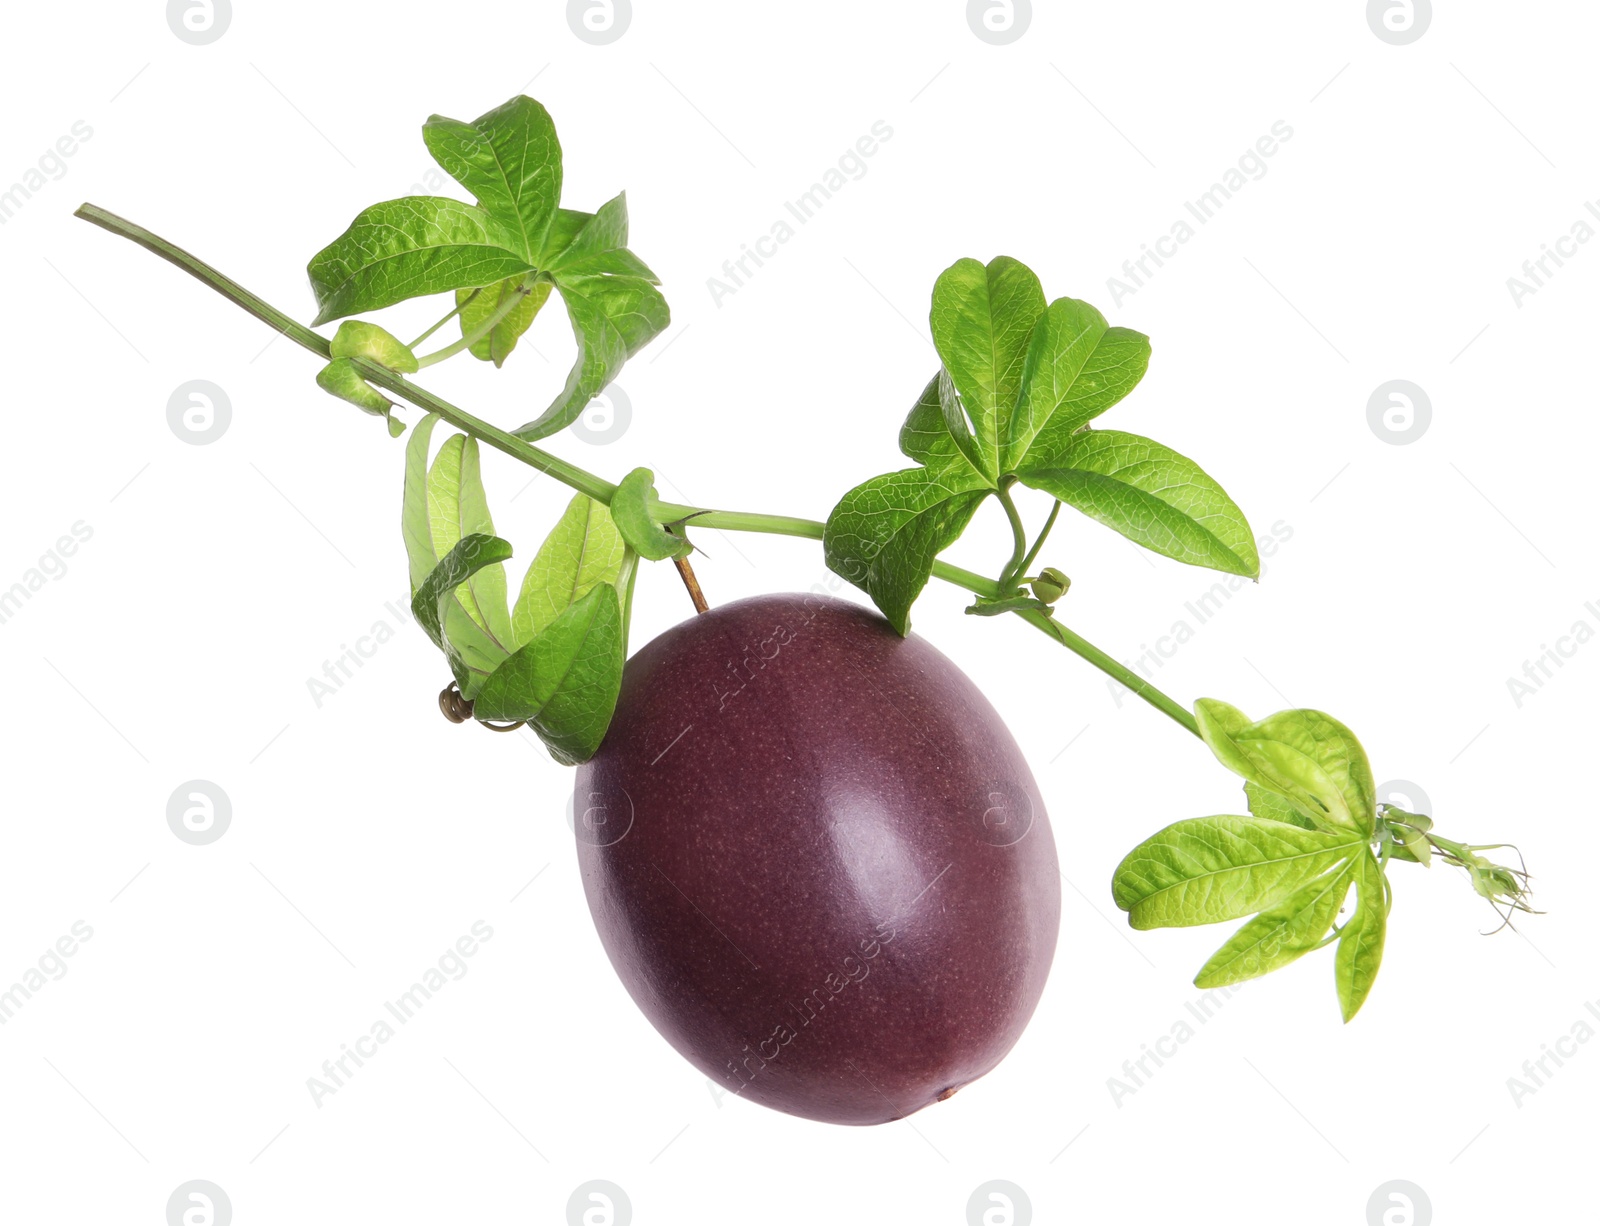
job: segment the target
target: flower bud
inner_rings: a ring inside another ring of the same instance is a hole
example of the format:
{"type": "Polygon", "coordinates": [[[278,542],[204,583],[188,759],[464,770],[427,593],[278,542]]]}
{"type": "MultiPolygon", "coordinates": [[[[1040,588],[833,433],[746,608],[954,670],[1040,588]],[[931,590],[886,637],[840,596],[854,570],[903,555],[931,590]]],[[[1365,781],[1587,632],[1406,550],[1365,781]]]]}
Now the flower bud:
{"type": "Polygon", "coordinates": [[[1071,579],[1053,566],[1041,570],[1040,575],[1029,584],[1035,597],[1047,604],[1052,604],[1063,596],[1070,587],[1071,579]]]}

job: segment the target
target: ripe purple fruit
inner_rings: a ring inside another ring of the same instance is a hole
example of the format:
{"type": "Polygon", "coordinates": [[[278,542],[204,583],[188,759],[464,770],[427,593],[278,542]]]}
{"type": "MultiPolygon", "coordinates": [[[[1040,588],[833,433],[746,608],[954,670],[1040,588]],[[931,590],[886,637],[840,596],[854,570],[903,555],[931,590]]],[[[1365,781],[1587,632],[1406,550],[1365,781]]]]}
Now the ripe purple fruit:
{"type": "Polygon", "coordinates": [[[775,1109],[826,1122],[871,1125],[907,1116],[990,1071],[1016,1042],[1040,998],[1057,941],[1061,884],[1052,833],[1031,772],[1002,721],[974,684],[924,639],[899,637],[882,618],[851,604],[819,596],[774,595],[732,603],[686,621],[648,644],[627,663],[617,713],[599,753],[579,770],[576,787],[578,853],[586,894],[601,940],[630,995],[664,1037],[718,1086],[775,1109]]]}

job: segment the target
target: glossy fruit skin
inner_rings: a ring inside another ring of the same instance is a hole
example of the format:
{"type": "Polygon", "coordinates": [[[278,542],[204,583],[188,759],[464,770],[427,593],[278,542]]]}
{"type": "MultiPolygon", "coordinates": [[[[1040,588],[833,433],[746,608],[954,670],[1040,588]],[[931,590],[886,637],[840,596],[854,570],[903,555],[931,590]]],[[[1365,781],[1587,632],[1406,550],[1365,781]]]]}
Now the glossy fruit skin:
{"type": "Polygon", "coordinates": [[[577,772],[575,822],[582,880],[601,941],[630,995],[663,1036],[718,1087],[781,1111],[830,1123],[874,1124],[907,1116],[991,1070],[1016,1042],[1039,1000],[1056,947],[1061,880],[1049,822],[1027,764],[997,714],[972,682],[924,639],[898,636],[883,619],[855,605],[818,595],[771,595],[724,605],[677,626],[642,648],[626,665],[618,711],[599,753],[577,772]]]}

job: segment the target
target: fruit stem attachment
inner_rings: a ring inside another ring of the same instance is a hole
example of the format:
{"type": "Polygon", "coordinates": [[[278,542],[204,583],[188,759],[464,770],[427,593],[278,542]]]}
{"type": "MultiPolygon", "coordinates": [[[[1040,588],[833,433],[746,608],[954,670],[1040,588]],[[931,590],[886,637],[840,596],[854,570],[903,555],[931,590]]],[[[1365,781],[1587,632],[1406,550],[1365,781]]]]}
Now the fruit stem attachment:
{"type": "Polygon", "coordinates": [[[686,557],[674,557],[673,562],[695,608],[697,614],[706,614],[709,610],[709,605],[705,598],[693,569],[686,557]]]}

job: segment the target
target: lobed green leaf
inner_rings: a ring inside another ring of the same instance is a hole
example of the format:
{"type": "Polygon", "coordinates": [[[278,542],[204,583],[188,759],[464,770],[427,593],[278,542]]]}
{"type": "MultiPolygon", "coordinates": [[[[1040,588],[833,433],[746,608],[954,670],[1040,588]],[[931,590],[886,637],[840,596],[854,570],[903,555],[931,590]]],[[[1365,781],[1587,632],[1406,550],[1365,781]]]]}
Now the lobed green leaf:
{"type": "Polygon", "coordinates": [[[989,490],[988,480],[969,467],[963,471],[953,468],[937,473],[921,467],[878,476],[850,490],[830,513],[823,536],[825,559],[831,570],[868,593],[884,615],[902,636],[909,632],[909,609],[929,579],[936,556],[958,537],[989,490]]]}
{"type": "Polygon", "coordinates": [[[1335,955],[1336,981],[1343,1019],[1347,1023],[1356,1015],[1368,996],[1378,973],[1385,941],[1387,910],[1387,893],[1384,873],[1376,858],[1368,851],[1359,860],[1354,870],[1359,900],[1356,910],[1341,930],[1335,955]]]}
{"type": "MultiPolygon", "coordinates": [[[[428,477],[428,508],[435,553],[442,557],[460,540],[469,535],[493,536],[495,531],[481,477],[478,441],[459,433],[446,440],[435,459],[428,477]]],[[[473,623],[489,636],[492,646],[501,654],[509,653],[513,644],[504,568],[496,566],[480,570],[458,593],[459,603],[473,623]]]]}
{"type": "Polygon", "coordinates": [[[563,611],[601,583],[616,583],[624,559],[625,545],[605,505],[580,493],[573,497],[560,520],[543,543],[526,573],[512,616],[513,635],[519,648],[550,625],[563,611]]]}
{"type": "Polygon", "coordinates": [[[930,381],[908,415],[899,435],[899,443],[902,453],[936,473],[953,472],[958,480],[970,480],[973,476],[992,486],[993,482],[979,470],[975,445],[963,418],[958,432],[951,430],[949,409],[955,393],[947,373],[941,368],[930,381]]]}
{"type": "Polygon", "coordinates": [[[1194,709],[1200,735],[1219,760],[1238,775],[1291,801],[1302,813],[1324,827],[1332,826],[1355,830],[1370,839],[1376,824],[1376,789],[1365,751],[1350,729],[1323,712],[1307,709],[1284,710],[1252,724],[1241,710],[1218,700],[1200,699],[1194,709]]]}
{"type": "Polygon", "coordinates": [[[553,283],[543,278],[536,279],[530,288],[524,289],[526,277],[518,276],[478,290],[458,290],[456,296],[460,312],[458,317],[463,337],[472,335],[485,325],[492,316],[509,302],[516,300],[508,313],[486,334],[469,346],[469,351],[480,360],[492,361],[497,368],[503,365],[550,295],[553,283]]]}
{"type": "Polygon", "coordinates": [[[1150,344],[1147,336],[1130,329],[1109,327],[1099,311],[1086,302],[1062,297],[1052,302],[1035,325],[1024,362],[1018,403],[1004,438],[1003,471],[1014,472],[1026,463],[1049,468],[1069,445],[1075,432],[1127,395],[1142,378],[1149,364],[1150,344]]]}
{"type": "Polygon", "coordinates": [[[1274,906],[1332,868],[1363,852],[1365,841],[1354,833],[1312,830],[1265,818],[1226,815],[1178,821],[1139,845],[1120,864],[1113,877],[1113,896],[1119,908],[1128,912],[1130,925],[1137,929],[1200,925],[1239,918],[1274,906]]]}
{"type": "Polygon", "coordinates": [[[418,296],[486,286],[532,269],[532,262],[522,249],[522,239],[488,212],[453,199],[434,197],[410,197],[374,205],[362,211],[344,233],[312,258],[307,271],[318,307],[314,326],[357,313],[379,309],[418,296]]]}
{"type": "Polygon", "coordinates": [[[508,658],[483,685],[475,697],[475,717],[493,720],[527,720],[558,762],[571,766],[587,759],[598,749],[612,717],[620,690],[625,648],[619,592],[611,583],[598,583],[508,658]]]}
{"type": "Polygon", "coordinates": [[[1352,859],[1304,885],[1242,926],[1206,963],[1194,980],[1196,986],[1206,989],[1238,983],[1276,970],[1320,946],[1348,892],[1354,871],[1352,859]]]}
{"type": "Polygon", "coordinates": [[[1079,431],[1051,456],[1049,467],[1026,464],[1017,475],[1024,484],[1041,490],[1110,527],[1136,543],[1178,561],[1249,577],[1259,575],[1259,560],[1253,535],[1245,516],[1224,490],[1191,460],[1152,440],[1117,431],[1079,431]]]}
{"type": "Polygon", "coordinates": [[[547,256],[544,266],[561,280],[577,276],[603,274],[637,276],[657,285],[659,281],[653,271],[627,247],[629,227],[625,193],[620,193],[591,215],[579,215],[586,219],[559,248],[547,256]]]}
{"type": "Polygon", "coordinates": [[[962,259],[943,272],[934,286],[930,318],[933,341],[968,417],[976,443],[975,464],[991,479],[1000,473],[1001,439],[1009,435],[1011,414],[1019,399],[1025,359],[1034,327],[1046,308],[1044,294],[1036,275],[1018,260],[1002,256],[985,265],[974,259],[962,259]]]}
{"type": "Polygon", "coordinates": [[[542,414],[513,432],[531,442],[563,429],[578,417],[590,401],[615,377],[627,360],[670,324],[670,312],[664,298],[650,281],[640,276],[588,274],[560,276],[557,281],[577,341],[578,357],[562,390],[542,414]]]}
{"type": "Polygon", "coordinates": [[[1244,786],[1249,810],[1255,816],[1270,820],[1284,822],[1307,829],[1318,829],[1316,820],[1304,812],[1289,798],[1253,782],[1247,781],[1244,786]]]}
{"type": "Polygon", "coordinates": [[[464,696],[471,698],[478,687],[505,658],[504,653],[487,666],[473,662],[452,635],[452,626],[460,609],[456,593],[483,569],[502,564],[512,553],[510,544],[493,536],[474,534],[459,539],[441,559],[413,595],[412,612],[431,639],[445,652],[460,690],[464,696]]]}
{"type": "Polygon", "coordinates": [[[515,237],[514,250],[531,265],[541,252],[558,206],[562,183],[562,156],[553,121],[541,103],[519,95],[469,124],[434,114],[423,127],[424,141],[439,165],[474,196],[482,209],[504,225],[515,237]]]}

